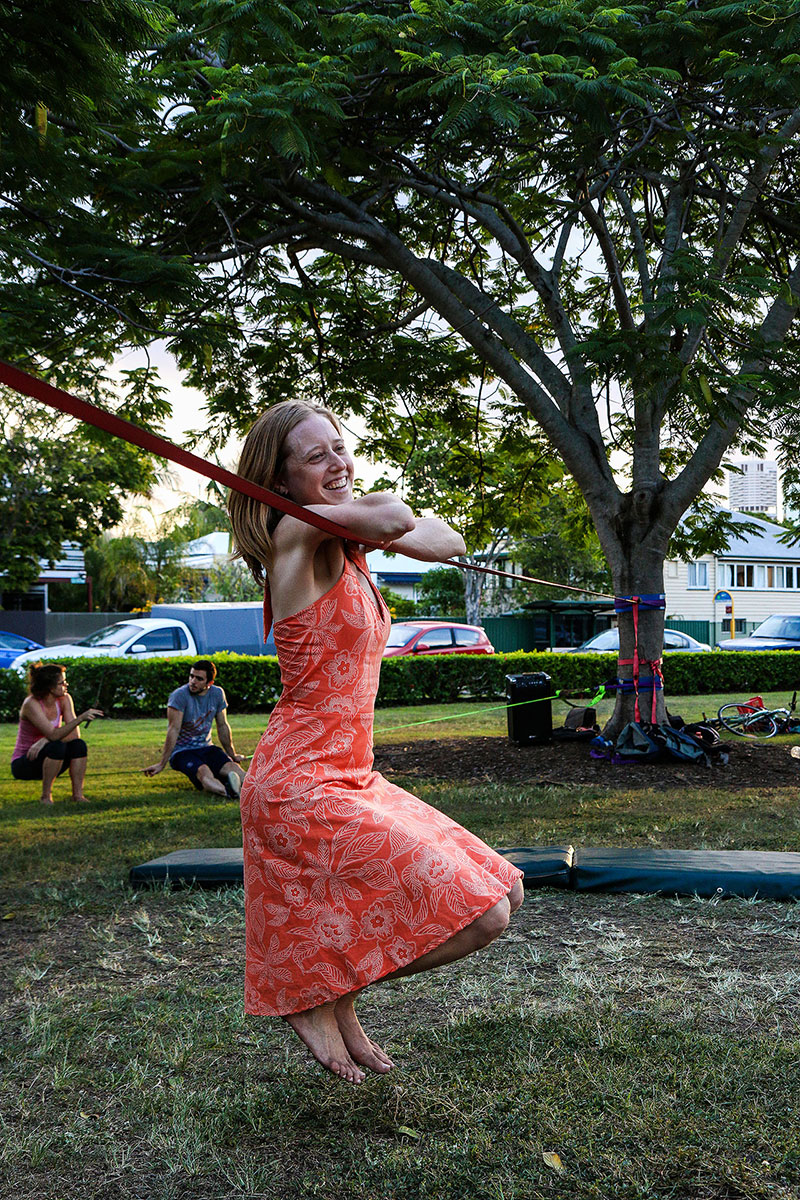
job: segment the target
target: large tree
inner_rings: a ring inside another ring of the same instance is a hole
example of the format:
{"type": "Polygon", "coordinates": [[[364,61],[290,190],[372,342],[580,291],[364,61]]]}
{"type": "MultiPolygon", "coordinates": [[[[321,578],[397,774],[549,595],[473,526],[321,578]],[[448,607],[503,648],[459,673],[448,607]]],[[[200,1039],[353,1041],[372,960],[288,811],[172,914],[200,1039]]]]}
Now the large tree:
{"type": "MultiPolygon", "coordinates": [[[[171,321],[174,351],[211,397],[211,425],[221,433],[248,420],[253,402],[296,392],[323,396],[344,409],[376,409],[385,425],[394,384],[405,379],[436,396],[436,372],[460,355],[465,375],[487,371],[512,391],[546,434],[586,499],[619,594],[660,593],[669,537],[731,448],[756,449],[769,433],[796,445],[800,223],[795,203],[800,121],[800,1],[769,7],[728,0],[673,0],[608,6],[599,0],[356,0],[296,1],[169,0],[175,23],[133,73],[137,86],[158,85],[164,98],[157,123],[149,115],[137,137],[112,141],[113,187],[88,201],[108,215],[120,240],[162,260],[169,275],[190,263],[207,273],[202,314],[171,321]]],[[[646,609],[639,627],[643,659],[660,654],[663,613],[646,609]]],[[[159,324],[157,288],[137,295],[140,324],[159,324]]],[[[632,658],[632,621],[622,626],[622,656],[632,658]]]]}
{"type": "MultiPolygon", "coordinates": [[[[219,412],[230,411],[234,381],[269,366],[284,343],[294,348],[290,385],[315,390],[315,372],[333,387],[368,390],[383,351],[397,356],[400,330],[407,363],[447,338],[466,348],[518,397],[548,437],[585,496],[619,595],[661,593],[665,552],[678,523],[731,448],[797,429],[798,340],[794,319],[800,291],[800,227],[795,204],[800,121],[800,4],[795,0],[762,13],[749,2],[667,0],[610,7],[596,0],[546,0],[535,5],[509,0],[378,0],[248,4],[173,0],[179,31],[161,61],[186,107],[150,148],[159,158],[165,201],[156,215],[163,244],[180,237],[195,262],[212,269],[249,330],[246,355],[220,353],[211,369],[230,382],[217,398],[219,412]]],[[[659,657],[663,613],[646,609],[639,626],[641,658],[659,657]]],[[[622,656],[632,658],[632,621],[623,625],[622,656]]],[[[208,370],[186,336],[182,351],[208,370]]],[[[267,395],[286,384],[264,382],[267,395]]]]}

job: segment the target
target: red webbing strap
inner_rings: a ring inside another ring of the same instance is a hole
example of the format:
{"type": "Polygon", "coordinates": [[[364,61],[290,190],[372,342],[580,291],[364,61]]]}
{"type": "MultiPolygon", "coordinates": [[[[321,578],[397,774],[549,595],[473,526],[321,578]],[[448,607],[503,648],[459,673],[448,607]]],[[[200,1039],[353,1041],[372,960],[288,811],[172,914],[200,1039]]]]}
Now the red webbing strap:
{"type": "MultiPolygon", "coordinates": [[[[618,666],[627,665],[632,665],[632,679],[635,696],[634,716],[636,721],[640,722],[639,688],[639,671],[640,663],[638,651],[638,633],[639,599],[638,595],[627,598],[631,605],[634,629],[634,659],[626,660],[618,659],[618,666]]],[[[655,688],[653,694],[653,711],[655,720],[655,688]]]]}
{"type": "Polygon", "coordinates": [[[664,679],[662,669],[662,660],[660,658],[649,663],[652,673],[653,684],[652,693],[652,723],[656,725],[657,709],[657,696],[656,679],[660,679],[662,691],[664,687],[664,679]]]}
{"type": "MultiPolygon", "coordinates": [[[[352,541],[352,534],[343,527],[296,504],[287,498],[180,448],[163,438],[74,396],[67,392],[0,360],[0,383],[152,453],[184,466],[233,490],[240,492],[324,531],[348,541],[352,541]]],[[[614,600],[612,595],[585,588],[562,584],[492,568],[452,560],[446,560],[446,565],[519,581],[535,583],[614,600]]],[[[381,543],[367,541],[362,538],[358,542],[370,548],[383,548],[381,543]]]]}
{"type": "Polygon", "coordinates": [[[0,360],[0,382],[23,394],[27,395],[75,418],[140,447],[148,452],[175,462],[213,480],[342,539],[351,540],[352,534],[343,527],[296,504],[287,498],[178,447],[172,443],[124,419],[107,412],[13,366],[0,360]]]}
{"type": "Polygon", "coordinates": [[[607,599],[616,599],[611,594],[571,585],[566,585],[525,575],[458,561],[450,559],[446,561],[444,565],[458,567],[463,570],[467,570],[511,579],[517,581],[528,582],[555,587],[561,590],[568,590],[587,595],[593,595],[607,599]]]}

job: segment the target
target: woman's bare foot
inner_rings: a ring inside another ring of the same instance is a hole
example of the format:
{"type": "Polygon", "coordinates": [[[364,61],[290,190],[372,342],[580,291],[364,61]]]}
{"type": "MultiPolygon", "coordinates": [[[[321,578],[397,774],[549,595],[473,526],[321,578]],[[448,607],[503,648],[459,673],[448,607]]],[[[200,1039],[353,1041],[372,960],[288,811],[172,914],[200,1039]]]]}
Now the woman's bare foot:
{"type": "Polygon", "coordinates": [[[46,805],[52,805],[53,801],[52,796],[48,796],[42,795],[40,798],[40,803],[46,805]]]}
{"type": "Polygon", "coordinates": [[[336,1021],[344,1043],[352,1058],[357,1062],[375,1072],[383,1074],[394,1068],[395,1064],[378,1044],[374,1043],[366,1034],[355,1012],[352,996],[348,995],[335,1002],[334,1008],[336,1021]]]}
{"type": "Polygon", "coordinates": [[[69,798],[73,801],[81,803],[90,803],[89,799],[83,795],[73,795],[69,798]]]}
{"type": "Polygon", "coordinates": [[[346,1047],[335,1016],[335,1002],[329,1002],[306,1011],[287,1015],[283,1017],[322,1065],[345,1081],[355,1084],[362,1084],[365,1078],[364,1073],[351,1057],[346,1047]]]}

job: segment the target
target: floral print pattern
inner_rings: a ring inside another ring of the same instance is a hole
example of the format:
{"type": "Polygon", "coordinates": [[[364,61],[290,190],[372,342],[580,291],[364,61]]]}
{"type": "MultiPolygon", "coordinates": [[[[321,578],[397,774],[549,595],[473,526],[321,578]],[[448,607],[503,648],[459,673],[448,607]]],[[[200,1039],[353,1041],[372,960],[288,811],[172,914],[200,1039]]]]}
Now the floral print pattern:
{"type": "Polygon", "coordinates": [[[311,1008],[368,984],[432,950],[484,913],[509,891],[522,872],[452,820],[373,771],[372,742],[373,710],[382,654],[390,624],[385,606],[370,583],[365,559],[353,555],[336,585],[316,603],[275,625],[274,633],[284,689],[254,756],[242,788],[246,934],[245,1010],[251,1014],[282,1015],[311,1008]]]}

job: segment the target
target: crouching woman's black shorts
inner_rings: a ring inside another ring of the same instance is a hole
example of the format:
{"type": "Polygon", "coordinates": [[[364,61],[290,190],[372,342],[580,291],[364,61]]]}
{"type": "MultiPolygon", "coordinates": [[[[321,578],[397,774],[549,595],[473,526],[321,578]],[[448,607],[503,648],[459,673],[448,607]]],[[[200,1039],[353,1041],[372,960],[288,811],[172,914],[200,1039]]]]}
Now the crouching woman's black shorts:
{"type": "Polygon", "coordinates": [[[58,776],[68,769],[69,763],[74,759],[87,758],[87,745],[82,738],[69,739],[71,740],[49,741],[33,761],[24,755],[11,760],[11,773],[16,780],[31,780],[42,779],[44,761],[48,758],[61,760],[58,776]]]}

